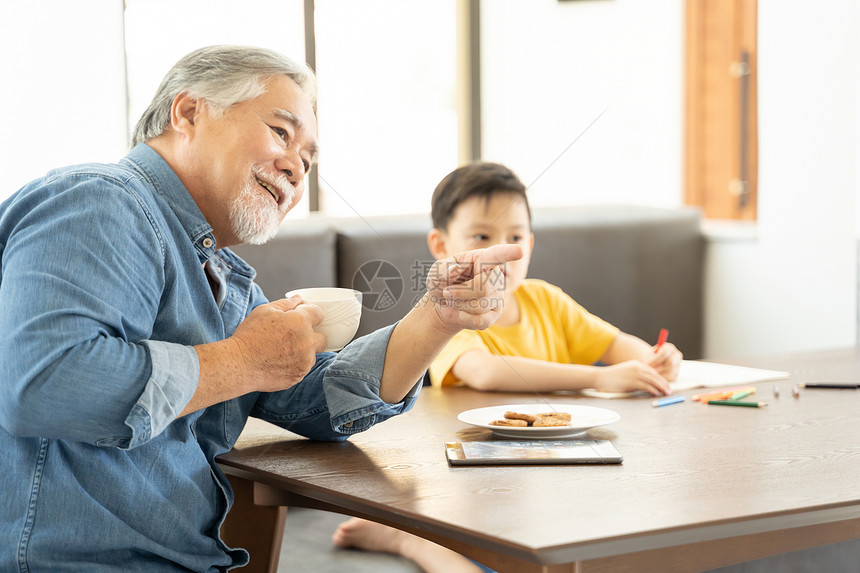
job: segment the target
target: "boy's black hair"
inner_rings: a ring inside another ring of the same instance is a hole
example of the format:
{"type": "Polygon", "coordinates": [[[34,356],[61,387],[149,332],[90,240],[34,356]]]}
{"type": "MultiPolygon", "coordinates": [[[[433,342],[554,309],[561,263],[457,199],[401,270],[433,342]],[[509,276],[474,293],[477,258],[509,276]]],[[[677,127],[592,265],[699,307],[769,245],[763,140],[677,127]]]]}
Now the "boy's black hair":
{"type": "Polygon", "coordinates": [[[498,194],[512,194],[523,199],[531,223],[531,213],[526,194],[526,187],[512,171],[503,165],[489,162],[475,162],[456,169],[447,175],[436,187],[431,202],[431,215],[434,228],[446,231],[457,207],[471,197],[480,197],[489,202],[492,197],[498,194]]]}

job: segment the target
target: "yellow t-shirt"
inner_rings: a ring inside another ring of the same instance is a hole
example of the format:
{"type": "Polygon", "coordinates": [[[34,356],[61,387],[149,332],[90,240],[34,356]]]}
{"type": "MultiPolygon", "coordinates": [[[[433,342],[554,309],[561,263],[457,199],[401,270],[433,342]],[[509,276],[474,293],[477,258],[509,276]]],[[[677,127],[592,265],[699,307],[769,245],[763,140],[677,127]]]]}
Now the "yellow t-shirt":
{"type": "Polygon", "coordinates": [[[514,293],[520,312],[520,320],[518,324],[507,326],[494,325],[484,330],[463,330],[451,340],[432,363],[429,370],[432,386],[453,386],[461,383],[451,371],[458,358],[468,351],[480,349],[499,355],[526,357],[559,363],[574,364],[593,364],[600,359],[617,336],[619,329],[587,311],[558,287],[538,279],[526,279],[514,293]]]}

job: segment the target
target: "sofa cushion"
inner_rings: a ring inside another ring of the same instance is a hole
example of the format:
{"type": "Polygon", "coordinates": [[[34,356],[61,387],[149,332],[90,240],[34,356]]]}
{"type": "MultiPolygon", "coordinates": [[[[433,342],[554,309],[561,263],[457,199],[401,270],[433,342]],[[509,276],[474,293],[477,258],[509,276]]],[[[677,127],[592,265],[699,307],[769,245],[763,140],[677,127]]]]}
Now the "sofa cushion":
{"type": "Polygon", "coordinates": [[[701,233],[699,210],[691,208],[666,209],[645,207],[603,206],[542,210],[535,210],[533,225],[535,244],[529,276],[543,279],[560,287],[588,310],[631,334],[653,344],[661,328],[669,328],[670,340],[684,352],[686,358],[701,358],[703,349],[702,337],[704,252],[704,239],[701,233]]]}

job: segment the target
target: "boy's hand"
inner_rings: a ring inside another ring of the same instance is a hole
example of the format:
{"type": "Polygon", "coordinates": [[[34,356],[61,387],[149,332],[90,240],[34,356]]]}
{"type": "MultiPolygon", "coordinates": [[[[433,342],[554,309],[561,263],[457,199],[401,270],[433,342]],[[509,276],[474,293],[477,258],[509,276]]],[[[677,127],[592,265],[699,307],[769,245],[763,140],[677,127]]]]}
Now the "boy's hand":
{"type": "Polygon", "coordinates": [[[600,391],[607,392],[621,392],[644,391],[656,396],[661,396],[671,394],[671,390],[665,378],[652,367],[638,360],[630,360],[616,364],[597,368],[595,383],[595,388],[600,391]]]}
{"type": "Polygon", "coordinates": [[[673,344],[666,342],[658,350],[656,346],[652,348],[656,351],[653,358],[648,364],[658,372],[662,377],[671,382],[677,379],[683,355],[673,344]]]}
{"type": "Polygon", "coordinates": [[[444,326],[452,330],[469,329],[485,329],[496,321],[502,312],[505,286],[505,263],[520,259],[523,255],[522,247],[518,245],[499,244],[492,247],[455,254],[449,258],[437,260],[431,268],[427,276],[427,293],[424,300],[431,304],[444,326]]]}

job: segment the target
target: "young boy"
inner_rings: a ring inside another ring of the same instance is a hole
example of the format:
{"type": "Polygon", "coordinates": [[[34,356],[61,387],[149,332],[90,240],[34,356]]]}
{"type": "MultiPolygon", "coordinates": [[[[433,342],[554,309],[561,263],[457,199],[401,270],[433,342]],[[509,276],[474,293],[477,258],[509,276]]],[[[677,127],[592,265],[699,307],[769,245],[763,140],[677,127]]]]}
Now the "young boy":
{"type": "MultiPolygon", "coordinates": [[[[431,205],[433,229],[428,236],[429,249],[437,260],[458,252],[503,243],[515,243],[523,246],[524,258],[507,265],[503,313],[494,325],[484,331],[462,331],[451,340],[429,368],[433,386],[464,384],[478,390],[542,392],[591,388],[611,392],[642,390],[654,395],[670,394],[669,382],[677,377],[682,355],[672,343],[665,343],[658,349],[590,314],[559,288],[538,279],[525,279],[535,239],[531,232],[531,215],[523,184],[510,170],[499,164],[479,162],[458,168],[443,179],[435,190],[431,205]]],[[[410,558],[427,573],[482,571],[473,561],[422,538],[373,522],[352,518],[339,526],[333,537],[335,545],[395,553],[410,558]]]]}
{"type": "Polygon", "coordinates": [[[434,229],[427,235],[430,251],[436,259],[458,252],[499,243],[521,244],[526,254],[521,260],[507,264],[503,313],[494,326],[482,331],[462,331],[446,346],[429,368],[433,386],[466,385],[475,389],[489,391],[532,391],[545,392],[591,388],[608,392],[644,391],[654,395],[671,394],[668,382],[677,377],[682,355],[673,344],[665,343],[657,350],[639,338],[627,334],[585,310],[559,288],[538,279],[525,279],[535,239],[531,232],[531,215],[523,183],[506,166],[490,163],[474,163],[457,169],[443,179],[434,192],[431,210],[434,229]]]}

